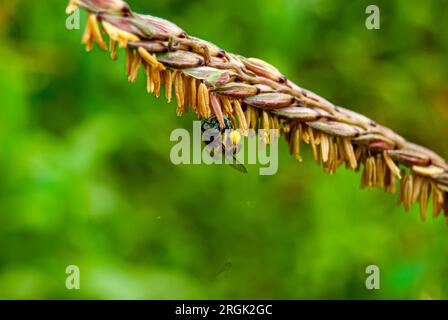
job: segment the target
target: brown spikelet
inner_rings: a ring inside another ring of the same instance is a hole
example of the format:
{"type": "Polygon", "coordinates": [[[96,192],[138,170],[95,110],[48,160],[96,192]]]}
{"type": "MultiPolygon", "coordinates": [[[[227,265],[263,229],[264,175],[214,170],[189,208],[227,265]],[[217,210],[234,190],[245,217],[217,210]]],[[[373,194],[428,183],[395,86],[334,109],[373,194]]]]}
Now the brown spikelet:
{"type": "Polygon", "coordinates": [[[251,127],[255,130],[257,130],[259,127],[259,110],[256,108],[252,108],[251,117],[251,127]]]}
{"type": "Polygon", "coordinates": [[[156,67],[153,67],[151,68],[152,72],[152,78],[154,85],[154,94],[157,98],[158,97],[160,96],[161,82],[161,73],[160,69],[156,67]]]}
{"type": "MultiPolygon", "coordinates": [[[[345,140],[340,137],[336,137],[335,140],[336,146],[338,150],[337,152],[338,154],[338,160],[339,166],[345,163],[345,166],[347,169],[351,167],[348,154],[347,153],[345,149],[344,141],[345,140]]],[[[355,160],[356,162],[355,154],[353,146],[352,147],[353,157],[355,160]]],[[[355,167],[354,170],[356,169],[355,167]]]]}
{"type": "Polygon", "coordinates": [[[336,173],[336,171],[339,167],[345,163],[347,167],[347,161],[344,148],[341,144],[341,139],[338,137],[329,136],[330,140],[332,144],[331,148],[334,160],[333,159],[334,165],[334,172],[332,173],[336,173]]]}
{"type": "Polygon", "coordinates": [[[95,14],[89,14],[88,21],[88,25],[90,25],[91,33],[91,37],[97,42],[101,49],[105,51],[107,50],[107,46],[102,37],[99,27],[97,19],[95,14]]]}
{"type": "Polygon", "coordinates": [[[109,43],[109,47],[110,55],[113,60],[117,60],[117,56],[116,45],[117,47],[116,41],[115,41],[111,39],[110,39],[109,43]]]}
{"type": "Polygon", "coordinates": [[[362,164],[364,164],[364,167],[362,171],[361,178],[360,188],[363,189],[368,187],[368,178],[369,174],[367,170],[367,164],[366,162],[362,164]]]}
{"type": "Polygon", "coordinates": [[[444,192],[443,195],[443,208],[445,216],[445,217],[448,224],[448,192],[444,192]]]}
{"type": "Polygon", "coordinates": [[[309,139],[309,144],[311,144],[313,156],[314,160],[320,163],[320,156],[317,147],[317,142],[315,138],[314,132],[312,128],[308,126],[307,128],[307,132],[309,139]]]}
{"type": "Polygon", "coordinates": [[[183,77],[182,75],[183,86],[184,98],[183,107],[183,111],[184,113],[188,113],[190,102],[190,94],[191,94],[189,78],[188,76],[184,75],[183,77]]]}
{"type": "Polygon", "coordinates": [[[221,104],[215,94],[210,94],[210,105],[212,109],[214,114],[218,120],[219,124],[220,124],[221,128],[225,128],[226,126],[224,122],[221,104]]]}
{"type": "Polygon", "coordinates": [[[240,126],[243,131],[247,130],[249,128],[246,119],[246,117],[242,109],[240,102],[237,100],[233,100],[233,109],[235,113],[237,119],[240,126]]]}
{"type": "Polygon", "coordinates": [[[395,194],[397,189],[397,181],[398,179],[396,175],[389,170],[387,170],[387,174],[386,175],[387,179],[386,186],[386,191],[392,194],[395,194]]]}
{"type": "Polygon", "coordinates": [[[418,174],[429,177],[436,176],[438,176],[444,173],[444,170],[436,166],[432,165],[425,167],[415,165],[413,166],[412,167],[412,171],[418,174]]]}
{"type": "Polygon", "coordinates": [[[281,121],[280,126],[280,130],[283,135],[288,139],[289,139],[289,134],[290,136],[291,129],[294,125],[295,121],[291,121],[293,120],[289,121],[281,121]]]}
{"type": "Polygon", "coordinates": [[[302,161],[302,159],[300,153],[301,134],[302,128],[301,130],[301,125],[300,123],[296,123],[293,127],[291,133],[290,144],[291,148],[291,152],[295,157],[298,161],[302,161]]]}
{"type": "Polygon", "coordinates": [[[205,84],[201,82],[198,89],[198,99],[197,97],[200,116],[202,118],[207,118],[211,115],[210,108],[210,103],[208,90],[205,84]]]}
{"type": "Polygon", "coordinates": [[[168,102],[170,103],[172,99],[172,95],[173,79],[173,72],[169,70],[168,69],[165,73],[165,79],[164,77],[165,83],[165,95],[168,102]]]}
{"type": "Polygon", "coordinates": [[[223,112],[225,115],[229,115],[233,114],[233,109],[231,99],[223,95],[219,95],[218,97],[220,100],[222,107],[223,112]]]}
{"type": "Polygon", "coordinates": [[[347,165],[347,162],[345,154],[344,148],[341,148],[339,141],[339,137],[328,136],[330,137],[330,141],[332,141],[332,145],[331,149],[333,150],[334,158],[334,172],[332,173],[335,173],[338,168],[344,164],[347,165]]]}
{"type": "Polygon", "coordinates": [[[131,67],[133,63],[134,57],[134,51],[132,49],[128,48],[126,50],[126,76],[129,77],[131,71],[131,67]]]}
{"type": "Polygon", "coordinates": [[[400,189],[397,200],[397,204],[399,205],[403,203],[404,201],[404,196],[406,183],[408,179],[406,175],[401,181],[400,185],[400,189]]]}
{"type": "Polygon", "coordinates": [[[356,169],[358,165],[357,162],[357,158],[354,151],[353,146],[349,138],[342,138],[344,148],[344,152],[346,157],[346,161],[347,159],[352,169],[356,169]]]}
{"type": "Polygon", "coordinates": [[[127,48],[128,41],[132,41],[135,42],[140,40],[139,37],[124,30],[122,30],[108,22],[106,20],[104,16],[102,16],[102,23],[103,27],[109,36],[111,38],[118,43],[120,48],[127,48]]]}
{"type": "Polygon", "coordinates": [[[324,164],[324,171],[325,171],[331,174],[335,174],[337,169],[342,162],[342,161],[339,157],[339,152],[337,142],[330,136],[326,134],[320,134],[320,144],[321,148],[322,160],[324,164]],[[325,152],[328,147],[327,157],[327,161],[324,161],[323,153],[325,152]]]}
{"type": "Polygon", "coordinates": [[[422,221],[426,221],[427,213],[428,200],[430,196],[431,189],[430,188],[430,183],[425,179],[423,179],[421,187],[420,202],[420,213],[422,221]]]}
{"type": "Polygon", "coordinates": [[[321,136],[323,133],[318,130],[313,130],[314,142],[317,145],[315,146],[319,146],[321,143],[321,136]]]}
{"type": "Polygon", "coordinates": [[[146,83],[147,92],[149,93],[153,93],[154,91],[154,84],[152,80],[152,72],[151,67],[150,65],[146,63],[145,65],[146,83]]]}
{"type": "Polygon", "coordinates": [[[280,125],[278,116],[277,115],[273,115],[272,117],[271,115],[272,123],[271,128],[278,130],[280,129],[280,125]]]}
{"type": "Polygon", "coordinates": [[[377,154],[376,157],[376,164],[377,172],[376,179],[377,177],[376,186],[378,187],[384,189],[385,185],[385,179],[387,166],[385,162],[382,154],[377,154]]]}
{"type": "Polygon", "coordinates": [[[184,110],[183,106],[184,102],[184,86],[181,73],[176,73],[174,76],[174,90],[177,102],[177,109],[176,113],[179,117],[183,114],[184,110]]]}
{"type": "Polygon", "coordinates": [[[86,51],[89,52],[91,51],[93,42],[92,39],[92,34],[91,25],[88,20],[88,22],[85,28],[82,38],[82,44],[86,46],[86,51]]]}
{"type": "Polygon", "coordinates": [[[326,163],[328,162],[330,154],[330,145],[328,137],[326,134],[321,134],[319,135],[320,141],[321,150],[322,160],[325,164],[326,163]]]}
{"type": "Polygon", "coordinates": [[[205,112],[204,92],[204,90],[203,83],[201,82],[198,87],[197,95],[198,107],[198,114],[199,118],[202,118],[206,116],[204,114],[205,112]]]}
{"type": "Polygon", "coordinates": [[[377,171],[376,173],[376,164],[375,159],[373,156],[369,156],[371,157],[368,157],[366,164],[368,175],[367,180],[368,178],[368,186],[369,188],[373,188],[375,185],[377,171]]]}
{"type": "Polygon", "coordinates": [[[189,89],[189,93],[188,98],[189,96],[189,102],[193,112],[197,113],[197,80],[193,78],[189,78],[188,81],[189,89]]]}
{"type": "MultiPolygon", "coordinates": [[[[355,150],[355,157],[358,163],[359,162],[363,162],[364,157],[365,153],[365,151],[363,147],[357,147],[355,150]]],[[[359,166],[358,167],[359,169],[359,166]]]]}
{"type": "Polygon", "coordinates": [[[371,167],[371,175],[369,178],[369,183],[371,187],[372,188],[376,187],[375,182],[376,184],[377,178],[377,171],[375,157],[373,156],[372,155],[369,159],[371,167]]]}
{"type": "Polygon", "coordinates": [[[437,187],[435,183],[431,182],[431,187],[433,195],[432,197],[433,201],[433,217],[438,217],[442,209],[443,201],[443,192],[437,187]]]}
{"type": "Polygon", "coordinates": [[[413,186],[413,176],[411,175],[405,175],[401,182],[400,198],[401,198],[406,211],[409,211],[412,205],[413,201],[412,202],[413,186]]]}
{"type": "Polygon", "coordinates": [[[162,71],[165,70],[165,66],[157,61],[157,59],[153,56],[155,55],[150,54],[148,51],[141,47],[139,47],[138,50],[139,55],[141,56],[143,60],[153,67],[153,68],[158,69],[162,71]]]}
{"type": "Polygon", "coordinates": [[[301,138],[302,136],[302,141],[306,144],[310,144],[311,141],[309,128],[305,125],[303,125],[302,135],[301,138]]]}
{"type": "Polygon", "coordinates": [[[128,77],[128,81],[132,83],[133,82],[137,79],[138,73],[140,69],[142,64],[142,60],[140,56],[138,55],[134,55],[132,59],[132,63],[131,64],[129,73],[128,77]]]}
{"type": "Polygon", "coordinates": [[[421,176],[417,175],[414,176],[414,181],[412,193],[411,198],[412,196],[412,203],[417,202],[420,196],[422,187],[423,179],[421,176]]]}
{"type": "Polygon", "coordinates": [[[270,131],[269,133],[270,127],[270,120],[269,116],[267,112],[263,110],[262,113],[262,129],[264,130],[263,132],[264,138],[263,136],[264,143],[269,144],[270,142],[270,131]]]}
{"type": "Polygon", "coordinates": [[[401,179],[400,171],[398,167],[385,150],[383,154],[383,155],[387,165],[392,173],[396,176],[401,179]]]}
{"type": "Polygon", "coordinates": [[[252,128],[252,114],[253,108],[249,106],[247,106],[245,114],[247,122],[247,126],[249,129],[252,128]]]}

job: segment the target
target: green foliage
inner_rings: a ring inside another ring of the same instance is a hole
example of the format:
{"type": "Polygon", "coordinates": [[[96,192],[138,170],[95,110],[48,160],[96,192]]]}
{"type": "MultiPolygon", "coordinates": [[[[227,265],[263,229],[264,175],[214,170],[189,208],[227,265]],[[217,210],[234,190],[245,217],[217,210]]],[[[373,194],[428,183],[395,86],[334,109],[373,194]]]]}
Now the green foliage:
{"type": "MultiPolygon", "coordinates": [[[[0,230],[0,298],[336,298],[448,298],[446,246],[447,229],[442,219],[421,224],[416,206],[409,215],[395,204],[396,198],[379,191],[360,191],[357,173],[340,170],[336,176],[325,175],[305,151],[304,163],[299,164],[290,156],[284,143],[280,147],[279,174],[261,178],[256,167],[248,165],[249,175],[243,175],[225,166],[173,166],[169,158],[171,130],[178,127],[191,128],[192,116],[175,118],[175,105],[145,94],[143,74],[135,85],[127,85],[124,73],[124,51],[115,63],[97,48],[90,54],[85,53],[80,43],[82,30],[65,30],[64,0],[41,1],[9,0],[0,3],[0,230]],[[364,288],[365,269],[370,263],[381,267],[381,291],[369,291],[364,288]],[[79,265],[81,272],[81,291],[70,291],[65,288],[65,267],[71,264],[79,265]]],[[[411,140],[432,147],[447,159],[448,86],[448,37],[445,26],[447,3],[442,1],[378,1],[382,16],[381,31],[367,30],[364,26],[366,1],[295,0],[221,1],[129,1],[135,11],[150,13],[176,22],[191,34],[216,43],[229,51],[261,58],[275,65],[297,83],[322,95],[334,102],[365,114],[394,129],[411,140]]]]}

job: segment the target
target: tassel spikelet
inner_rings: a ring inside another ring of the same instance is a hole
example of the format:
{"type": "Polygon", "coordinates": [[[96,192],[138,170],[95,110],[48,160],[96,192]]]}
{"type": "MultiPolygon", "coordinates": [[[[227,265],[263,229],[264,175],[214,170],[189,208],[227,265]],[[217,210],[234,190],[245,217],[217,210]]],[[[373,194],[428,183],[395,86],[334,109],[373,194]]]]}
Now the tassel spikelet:
{"type": "Polygon", "coordinates": [[[293,124],[292,128],[289,132],[289,142],[290,152],[297,160],[301,162],[302,158],[300,154],[300,146],[302,134],[302,130],[300,122],[297,122],[293,124]]]}
{"type": "Polygon", "coordinates": [[[165,87],[165,96],[169,104],[170,103],[171,103],[172,98],[173,80],[174,74],[172,71],[168,70],[165,73],[165,78],[164,76],[165,83],[164,81],[165,87]]]}
{"type": "Polygon", "coordinates": [[[126,75],[130,83],[137,79],[142,65],[146,76],[146,91],[159,97],[164,86],[166,100],[170,103],[174,95],[177,102],[176,114],[180,116],[191,110],[202,120],[214,115],[224,128],[224,116],[245,135],[252,130],[264,129],[262,138],[268,144],[274,140],[268,131],[275,128],[286,138],[291,155],[301,162],[301,143],[310,145],[313,157],[329,173],[334,174],[340,166],[361,172],[361,188],[380,188],[389,193],[396,193],[399,186],[398,202],[408,211],[415,202],[420,202],[420,218],[426,221],[428,205],[432,204],[432,217],[438,217],[443,210],[448,222],[448,166],[445,160],[430,150],[407,141],[396,133],[355,112],[337,106],[317,95],[298,86],[289,80],[275,67],[260,59],[248,58],[226,52],[212,43],[190,36],[180,28],[168,21],[147,15],[134,14],[123,0],[71,0],[67,9],[68,14],[79,6],[89,12],[87,23],[82,39],[87,51],[91,50],[96,42],[102,50],[108,50],[112,59],[117,59],[117,46],[126,50],[126,75]],[[109,36],[109,46],[103,39],[103,35],[109,36]]]}
{"type": "Polygon", "coordinates": [[[198,114],[200,118],[206,118],[210,117],[211,113],[210,108],[210,101],[208,89],[204,83],[200,83],[198,91],[198,98],[197,96],[198,104],[199,114],[198,114]]]}
{"type": "Polygon", "coordinates": [[[112,39],[110,39],[109,42],[109,47],[110,55],[112,60],[117,60],[118,57],[116,49],[116,44],[118,43],[112,39]]]}
{"type": "Polygon", "coordinates": [[[146,83],[147,93],[153,93],[154,91],[154,84],[152,80],[152,70],[150,65],[146,63],[145,62],[144,66],[146,78],[146,83]]]}

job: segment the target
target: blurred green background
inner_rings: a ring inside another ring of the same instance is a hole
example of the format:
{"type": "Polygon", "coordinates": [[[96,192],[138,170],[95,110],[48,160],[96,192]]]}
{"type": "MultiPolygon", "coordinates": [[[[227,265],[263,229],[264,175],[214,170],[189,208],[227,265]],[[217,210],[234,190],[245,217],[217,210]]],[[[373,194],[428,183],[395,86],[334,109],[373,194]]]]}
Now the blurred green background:
{"type": "MultiPolygon", "coordinates": [[[[65,1],[4,0],[0,2],[0,270],[0,298],[98,298],[103,299],[234,298],[295,299],[300,298],[413,299],[448,298],[448,230],[443,218],[420,223],[417,205],[409,214],[396,205],[396,198],[380,191],[360,191],[358,174],[340,169],[335,177],[326,174],[313,162],[307,147],[302,165],[289,156],[285,142],[281,141],[279,171],[276,176],[259,176],[257,166],[248,166],[248,176],[223,166],[173,166],[170,161],[170,132],[175,128],[191,128],[192,115],[177,119],[174,105],[145,94],[143,75],[136,84],[128,84],[124,74],[124,53],[116,63],[97,47],[90,55],[80,44],[82,30],[66,30],[65,1]],[[369,291],[364,287],[366,265],[377,264],[381,270],[381,290],[369,291]],[[72,264],[81,267],[81,291],[65,289],[65,267],[72,264]]],[[[298,84],[391,127],[414,142],[422,143],[448,158],[448,62],[447,1],[436,1],[250,0],[144,1],[128,0],[135,11],[166,17],[190,33],[218,44],[229,51],[265,59],[275,65],[298,84]],[[381,31],[365,29],[365,9],[368,4],[378,4],[381,10],[381,31]]]]}

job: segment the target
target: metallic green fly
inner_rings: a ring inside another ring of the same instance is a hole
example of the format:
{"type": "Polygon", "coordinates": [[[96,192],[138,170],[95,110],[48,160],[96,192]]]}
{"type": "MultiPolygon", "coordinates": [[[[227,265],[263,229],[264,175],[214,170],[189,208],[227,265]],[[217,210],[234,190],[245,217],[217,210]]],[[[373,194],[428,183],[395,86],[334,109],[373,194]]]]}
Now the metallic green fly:
{"type": "Polygon", "coordinates": [[[248,173],[246,167],[235,158],[240,148],[241,135],[238,131],[233,129],[229,120],[224,115],[223,117],[225,128],[221,128],[220,124],[216,117],[213,116],[203,121],[201,126],[202,134],[206,133],[207,135],[205,143],[210,149],[210,156],[213,157],[219,153],[224,153],[226,158],[231,158],[231,163],[228,164],[238,171],[244,173],[248,173]],[[219,141],[215,141],[217,137],[219,141]]]}

